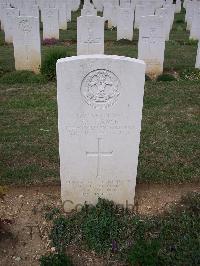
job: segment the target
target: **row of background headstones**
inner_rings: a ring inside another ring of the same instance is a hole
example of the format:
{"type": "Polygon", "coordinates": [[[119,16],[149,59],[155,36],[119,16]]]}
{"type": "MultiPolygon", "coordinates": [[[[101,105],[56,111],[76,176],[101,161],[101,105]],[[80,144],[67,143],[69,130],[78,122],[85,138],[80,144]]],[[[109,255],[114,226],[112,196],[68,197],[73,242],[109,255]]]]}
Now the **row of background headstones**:
{"type": "MultiPolygon", "coordinates": [[[[108,28],[117,26],[117,40],[124,39],[133,40],[133,26],[139,29],[138,58],[144,60],[147,65],[146,73],[153,76],[159,75],[163,72],[163,68],[165,45],[165,40],[169,40],[169,34],[173,24],[174,16],[174,12],[181,12],[181,2],[178,0],[174,5],[172,1],[152,0],[144,3],[144,1],[137,1],[121,0],[120,6],[118,1],[109,0],[104,5],[102,1],[96,2],[95,8],[91,1],[86,0],[81,11],[82,16],[78,18],[77,25],[77,55],[86,54],[104,54],[104,22],[108,20],[108,28]],[[103,10],[103,18],[97,16],[97,11],[96,6],[99,10],[103,10]]],[[[80,5],[80,1],[74,1],[72,6],[72,0],[42,1],[37,2],[33,0],[26,1],[22,0],[15,0],[5,1],[1,0],[1,25],[5,32],[5,42],[14,42],[15,67],[18,70],[30,69],[38,73],[41,62],[41,55],[39,25],[39,8],[41,11],[41,19],[43,23],[43,39],[54,38],[59,39],[59,29],[67,30],[67,21],[71,21],[71,12],[77,10],[80,5]]],[[[190,30],[190,38],[200,40],[200,1],[194,0],[193,1],[187,0],[184,4],[186,11],[185,19],[187,23],[187,29],[190,30]]],[[[197,69],[199,66],[199,48],[198,50],[196,64],[197,69]]]]}

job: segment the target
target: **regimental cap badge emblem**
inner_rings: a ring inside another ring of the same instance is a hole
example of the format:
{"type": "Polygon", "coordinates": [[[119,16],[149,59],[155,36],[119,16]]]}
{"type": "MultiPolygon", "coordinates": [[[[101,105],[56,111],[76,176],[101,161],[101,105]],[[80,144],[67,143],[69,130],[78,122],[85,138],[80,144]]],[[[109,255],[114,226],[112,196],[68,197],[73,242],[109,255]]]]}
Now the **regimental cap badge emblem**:
{"type": "Polygon", "coordinates": [[[82,82],[81,87],[81,93],[83,98],[87,104],[96,109],[105,109],[112,106],[112,105],[116,103],[120,95],[121,84],[119,79],[115,74],[110,71],[103,69],[99,69],[93,71],[86,75],[82,82]]]}
{"type": "Polygon", "coordinates": [[[26,19],[24,19],[19,22],[19,27],[20,27],[22,31],[26,32],[30,32],[32,29],[32,28],[28,20],[26,19]]]}

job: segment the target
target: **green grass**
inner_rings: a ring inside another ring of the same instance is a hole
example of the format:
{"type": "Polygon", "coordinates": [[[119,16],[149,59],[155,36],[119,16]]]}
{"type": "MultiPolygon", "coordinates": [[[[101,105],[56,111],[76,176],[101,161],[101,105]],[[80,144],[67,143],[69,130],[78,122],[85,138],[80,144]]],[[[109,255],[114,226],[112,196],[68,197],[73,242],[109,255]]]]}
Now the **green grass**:
{"type": "MultiPolygon", "coordinates": [[[[173,183],[198,181],[199,177],[199,151],[198,136],[200,135],[199,122],[199,81],[186,81],[154,82],[148,81],[145,88],[145,92],[141,139],[138,175],[138,182],[153,182],[160,183],[173,182],[173,183]]],[[[1,175],[0,179],[2,183],[30,183],[59,180],[57,120],[56,83],[49,83],[45,85],[39,84],[14,86],[8,85],[1,85],[0,89],[2,102],[0,107],[1,121],[1,129],[0,134],[2,146],[1,147],[1,175]]]]}
{"type": "MultiPolygon", "coordinates": [[[[198,151],[200,147],[198,143],[199,130],[198,126],[199,120],[198,106],[199,88],[199,72],[194,71],[197,42],[189,41],[189,33],[185,30],[186,26],[184,22],[184,11],[176,16],[169,40],[166,44],[164,69],[166,74],[177,72],[184,81],[172,81],[146,82],[144,104],[138,174],[138,182],[153,182],[160,183],[173,182],[173,183],[198,181],[199,175],[198,151]]],[[[0,182],[8,184],[18,184],[55,181],[59,180],[57,120],[56,83],[49,83],[44,77],[25,71],[14,71],[13,45],[4,45],[4,33],[0,31],[0,91],[1,103],[0,110],[1,118],[0,135],[1,141],[0,182]]],[[[116,29],[112,30],[105,29],[105,54],[115,54],[137,58],[137,52],[138,30],[134,30],[134,38],[132,42],[124,40],[116,42],[116,29]]],[[[80,10],[72,15],[72,22],[68,24],[68,31],[60,31],[60,42],[53,46],[42,46],[42,63],[52,49],[65,49],[68,56],[76,55],[76,19],[80,12],[80,10]]]]}
{"type": "Polygon", "coordinates": [[[200,261],[200,247],[199,243],[200,219],[200,193],[194,193],[184,197],[179,204],[172,206],[170,210],[162,215],[154,216],[142,216],[138,214],[133,214],[124,209],[120,209],[113,203],[99,198],[97,206],[86,206],[79,212],[69,216],[57,215],[53,218],[53,225],[50,236],[52,246],[55,247],[57,252],[63,252],[68,245],[75,244],[82,248],[91,250],[106,257],[110,257],[114,260],[129,262],[130,265],[158,266],[163,265],[199,265],[200,261]]]}

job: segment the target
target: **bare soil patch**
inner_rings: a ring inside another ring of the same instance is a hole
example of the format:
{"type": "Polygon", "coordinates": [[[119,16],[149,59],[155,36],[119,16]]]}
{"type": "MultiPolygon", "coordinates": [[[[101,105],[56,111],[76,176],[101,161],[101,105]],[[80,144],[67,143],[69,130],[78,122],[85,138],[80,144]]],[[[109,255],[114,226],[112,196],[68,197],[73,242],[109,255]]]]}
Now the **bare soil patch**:
{"type": "MultiPolygon", "coordinates": [[[[60,199],[60,186],[32,186],[30,187],[10,187],[4,199],[5,200],[0,200],[0,218],[7,219],[8,223],[4,225],[9,229],[9,233],[1,234],[0,241],[0,260],[2,266],[19,265],[25,266],[30,265],[32,266],[39,265],[38,259],[48,251],[51,251],[51,249],[48,237],[50,226],[46,221],[44,216],[46,212],[46,207],[49,206],[53,208],[62,206],[60,199]]],[[[151,215],[161,213],[168,208],[171,204],[180,200],[181,196],[185,195],[189,192],[200,192],[200,184],[160,185],[154,185],[138,184],[136,191],[136,209],[140,214],[151,215]]],[[[116,262],[114,262],[97,257],[94,253],[80,250],[78,247],[69,247],[68,252],[72,257],[75,265],[116,265],[116,262]]]]}

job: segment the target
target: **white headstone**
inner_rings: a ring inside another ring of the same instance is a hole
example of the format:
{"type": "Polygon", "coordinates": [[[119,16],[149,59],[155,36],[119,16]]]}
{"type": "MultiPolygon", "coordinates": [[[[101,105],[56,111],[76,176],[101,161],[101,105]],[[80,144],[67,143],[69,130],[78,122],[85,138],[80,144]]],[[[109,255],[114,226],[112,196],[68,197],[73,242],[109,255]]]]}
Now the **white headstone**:
{"type": "Polygon", "coordinates": [[[34,5],[35,6],[24,5],[26,6],[22,6],[22,8],[20,10],[20,16],[31,16],[40,18],[39,17],[39,11],[38,6],[34,5]]]}
{"type": "Polygon", "coordinates": [[[116,56],[94,55],[85,56],[71,57],[58,60],[57,67],[57,84],[59,143],[61,187],[62,199],[65,210],[68,211],[74,209],[79,204],[96,204],[99,197],[111,200],[126,207],[129,204],[134,204],[134,200],[138,160],[142,114],[144,88],[145,74],[145,64],[141,61],[130,58],[116,56]]]}
{"type": "Polygon", "coordinates": [[[164,56],[165,46],[165,41],[164,22],[162,17],[156,16],[146,16],[148,17],[143,17],[140,24],[139,34],[138,51],[138,58],[142,60],[146,63],[147,67],[146,69],[146,73],[153,77],[160,75],[163,71],[164,56]]]}
{"type": "Polygon", "coordinates": [[[197,52],[196,63],[195,68],[199,68],[200,70],[200,42],[199,40],[197,52]]]}
{"type": "Polygon", "coordinates": [[[83,8],[81,11],[81,16],[89,16],[87,15],[97,16],[97,11],[94,7],[93,5],[89,5],[84,7],[83,8]]]}
{"type": "Polygon", "coordinates": [[[5,2],[1,2],[0,5],[0,15],[1,25],[1,29],[4,30],[4,19],[5,9],[7,8],[11,8],[9,3],[5,2]]]}
{"type": "Polygon", "coordinates": [[[181,0],[176,0],[176,7],[175,11],[176,13],[180,13],[181,11],[182,4],[181,0]]]}
{"type": "Polygon", "coordinates": [[[123,39],[127,39],[132,41],[133,39],[133,17],[132,10],[129,8],[119,8],[118,11],[117,29],[117,40],[123,39]]]}
{"type": "Polygon", "coordinates": [[[187,26],[187,30],[190,30],[191,29],[192,21],[194,13],[195,8],[194,3],[195,2],[189,1],[187,4],[186,13],[185,20],[186,18],[187,26]]]}
{"type": "Polygon", "coordinates": [[[169,9],[168,12],[169,12],[170,24],[170,30],[172,28],[174,20],[175,10],[175,4],[167,4],[163,5],[163,7],[169,9]]]}
{"type": "Polygon", "coordinates": [[[194,10],[194,13],[191,25],[190,38],[190,39],[199,40],[200,40],[200,8],[198,8],[194,10]]]}
{"type": "Polygon", "coordinates": [[[59,20],[59,29],[66,30],[67,28],[67,24],[66,9],[66,2],[63,0],[58,0],[56,3],[56,8],[58,8],[59,20]]]}
{"type": "Polygon", "coordinates": [[[158,8],[160,9],[156,9],[155,15],[157,15],[163,17],[164,22],[165,34],[165,40],[167,41],[169,40],[170,32],[171,25],[170,20],[170,9],[168,8],[158,8]]]}
{"type": "Polygon", "coordinates": [[[12,43],[13,41],[13,37],[15,29],[15,23],[16,19],[19,15],[19,10],[15,8],[5,8],[4,11],[4,20],[3,18],[4,24],[5,40],[6,43],[12,43]]]}
{"type": "Polygon", "coordinates": [[[59,39],[59,28],[58,13],[58,9],[54,8],[46,8],[42,10],[43,16],[43,39],[50,39],[52,38],[59,39]]]}
{"type": "Polygon", "coordinates": [[[40,69],[41,61],[41,51],[40,36],[39,23],[39,19],[34,17],[18,17],[16,20],[16,24],[13,41],[14,48],[15,66],[16,70],[30,70],[35,72],[38,73],[40,69]]]}
{"type": "Polygon", "coordinates": [[[111,3],[107,2],[108,3],[104,3],[104,7],[103,16],[106,22],[107,20],[108,22],[108,28],[112,28],[113,24],[112,23],[113,11],[113,7],[111,3]]]}
{"type": "Polygon", "coordinates": [[[100,54],[104,54],[104,18],[97,16],[82,16],[77,18],[77,55],[100,54]]]}
{"type": "Polygon", "coordinates": [[[147,4],[145,5],[136,5],[135,14],[135,19],[134,28],[139,29],[140,25],[140,23],[142,16],[144,16],[153,15],[154,13],[154,7],[147,4]]]}
{"type": "Polygon", "coordinates": [[[119,2],[118,0],[111,0],[109,1],[105,0],[104,3],[104,11],[103,16],[108,22],[108,28],[117,27],[117,18],[118,14],[119,2]]]}
{"type": "Polygon", "coordinates": [[[67,2],[66,3],[66,14],[67,22],[70,22],[71,20],[72,6],[71,2],[69,1],[67,2]]]}
{"type": "Polygon", "coordinates": [[[130,8],[131,2],[130,0],[120,0],[120,7],[123,8],[130,8]]]}
{"type": "Polygon", "coordinates": [[[77,11],[79,8],[80,4],[80,0],[72,0],[72,11],[77,11]]]}
{"type": "Polygon", "coordinates": [[[101,12],[103,11],[103,0],[92,0],[93,3],[96,9],[101,12]]]}

